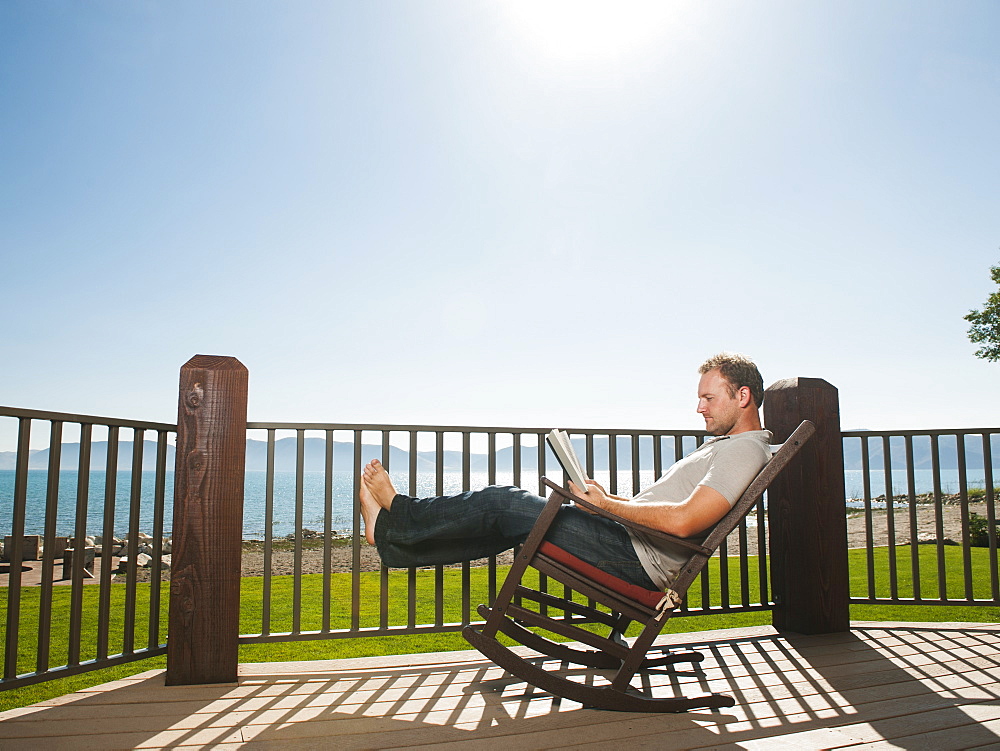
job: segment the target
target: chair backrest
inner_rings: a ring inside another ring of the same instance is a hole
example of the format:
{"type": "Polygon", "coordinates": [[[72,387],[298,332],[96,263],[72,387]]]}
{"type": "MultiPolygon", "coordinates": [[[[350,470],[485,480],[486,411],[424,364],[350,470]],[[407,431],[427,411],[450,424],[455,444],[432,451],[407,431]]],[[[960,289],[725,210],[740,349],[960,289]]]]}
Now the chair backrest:
{"type": "MultiPolygon", "coordinates": [[[[772,458],[759,473],[730,511],[718,522],[701,543],[704,553],[695,552],[691,559],[701,556],[703,561],[722,545],[726,538],[748,513],[774,479],[796,455],[805,443],[817,431],[812,421],[804,420],[782,445],[772,446],[772,458]]],[[[681,572],[670,588],[681,594],[685,592],[697,574],[689,564],[681,572]]]]}
{"type": "Polygon", "coordinates": [[[749,512],[763,493],[779,473],[783,470],[804,444],[815,432],[815,425],[810,421],[804,420],[782,445],[771,446],[773,457],[759,473],[730,511],[717,524],[702,543],[704,547],[715,550],[749,512]]]}

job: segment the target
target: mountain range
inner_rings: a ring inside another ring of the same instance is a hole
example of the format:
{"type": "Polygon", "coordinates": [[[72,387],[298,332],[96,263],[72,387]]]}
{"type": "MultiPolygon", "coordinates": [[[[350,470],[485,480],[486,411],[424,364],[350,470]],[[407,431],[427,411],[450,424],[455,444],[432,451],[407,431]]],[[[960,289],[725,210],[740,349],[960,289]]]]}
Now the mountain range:
{"type": "MultiPolygon", "coordinates": [[[[304,466],[307,471],[324,470],[327,443],[324,438],[307,437],[304,441],[304,466]]],[[[275,471],[288,472],[296,469],[296,437],[275,440],[275,471]]],[[[267,441],[248,439],[247,444],[246,469],[252,471],[267,470],[267,441]]],[[[333,460],[335,470],[350,470],[354,465],[354,443],[334,441],[333,460]]],[[[955,436],[942,436],[939,440],[940,465],[943,470],[958,468],[955,436]]],[[[862,470],[861,442],[858,438],[844,438],[845,470],[862,470]]],[[[932,469],[929,439],[916,438],[913,445],[914,469],[932,469]]],[[[966,442],[966,466],[971,469],[984,468],[982,439],[977,436],[966,442]]],[[[80,448],[79,443],[63,443],[59,467],[64,470],[78,469],[80,448]]],[[[108,442],[92,442],[91,448],[90,470],[105,470],[107,461],[108,442]]],[[[618,438],[617,466],[619,470],[630,470],[631,441],[626,435],[618,438]]],[[[893,438],[890,443],[890,459],[893,469],[905,468],[905,446],[902,438],[893,438]]],[[[123,441],[118,444],[118,470],[131,470],[133,443],[123,441]]],[[[408,451],[390,446],[389,467],[399,471],[408,469],[408,451]]],[[[521,446],[521,466],[526,471],[536,471],[538,451],[534,446],[521,446]]],[[[49,449],[29,451],[28,469],[47,469],[49,460],[49,449]]],[[[157,445],[146,440],[143,444],[142,470],[155,470],[157,445]]],[[[882,470],[882,440],[869,440],[869,461],[872,469],[882,470]]],[[[442,452],[445,471],[461,471],[463,454],[456,450],[442,452]]],[[[419,472],[434,471],[436,455],[434,451],[418,451],[417,468],[419,472]]],[[[470,470],[476,472],[488,471],[488,454],[470,455],[470,470]]],[[[513,446],[497,450],[497,468],[512,467],[513,446]]],[[[652,467],[652,445],[646,440],[640,442],[640,462],[643,467],[652,467]]],[[[363,444],[361,448],[362,462],[382,455],[381,444],[363,444]]],[[[16,468],[16,452],[0,452],[0,470],[11,470],[16,468]]],[[[595,470],[606,471],[608,467],[607,452],[595,452],[595,470]]],[[[1000,455],[1000,436],[994,435],[991,446],[994,463],[1000,455]]],[[[173,470],[176,452],[172,445],[167,446],[167,469],[173,470]]],[[[584,438],[572,440],[578,454],[584,456],[584,438]]],[[[555,466],[555,458],[547,448],[546,466],[555,466]]],[[[664,465],[672,453],[664,451],[664,465]]]]}

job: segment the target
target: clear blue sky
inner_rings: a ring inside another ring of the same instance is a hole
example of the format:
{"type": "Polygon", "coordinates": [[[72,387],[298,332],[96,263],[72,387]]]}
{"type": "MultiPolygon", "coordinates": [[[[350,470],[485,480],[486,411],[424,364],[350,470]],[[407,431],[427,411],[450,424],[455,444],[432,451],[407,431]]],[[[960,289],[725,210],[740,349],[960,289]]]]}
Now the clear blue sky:
{"type": "Polygon", "coordinates": [[[694,394],[698,362],[721,349],[748,352],[769,381],[796,376],[822,377],[839,387],[844,426],[877,429],[998,425],[1000,365],[975,360],[962,316],[990,294],[989,266],[1000,262],[1000,2],[684,2],[647,5],[527,2],[166,2],[7,0],[0,5],[0,303],[4,324],[0,362],[0,403],[19,407],[174,421],[179,367],[195,353],[236,355],[250,370],[250,419],[494,425],[698,428],[694,394]]]}

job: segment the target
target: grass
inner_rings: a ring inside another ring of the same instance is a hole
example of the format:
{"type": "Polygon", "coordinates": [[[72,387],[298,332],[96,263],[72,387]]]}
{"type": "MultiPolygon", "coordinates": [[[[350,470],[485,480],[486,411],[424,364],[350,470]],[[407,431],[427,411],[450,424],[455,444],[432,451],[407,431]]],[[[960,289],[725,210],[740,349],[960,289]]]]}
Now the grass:
{"type": "MultiPolygon", "coordinates": [[[[293,661],[458,650],[470,648],[458,632],[362,637],[241,645],[240,662],[293,661]]],[[[462,570],[448,568],[441,573],[442,599],[436,606],[436,571],[416,571],[412,593],[407,572],[394,570],[390,575],[388,621],[392,625],[406,625],[411,606],[417,623],[462,621],[462,570]]],[[[165,665],[162,656],[0,693],[0,710],[19,707],[165,665]]],[[[301,577],[301,631],[321,630],[328,616],[331,629],[350,628],[351,574],[333,574],[331,581],[329,616],[324,615],[322,574],[301,577]]],[[[851,619],[878,621],[949,621],[1000,622],[1000,611],[997,607],[955,606],[852,605],[851,619]]],[[[687,632],[770,624],[771,614],[766,611],[677,617],[669,621],[663,633],[687,632]]],[[[35,669],[40,588],[22,588],[18,673],[35,669]]],[[[262,632],[263,578],[249,576],[242,581],[241,634],[262,632]]],[[[293,578],[272,577],[270,632],[292,631],[293,578]]],[[[359,575],[359,625],[366,628],[380,625],[380,573],[374,572],[359,575]]],[[[83,592],[81,660],[91,659],[96,654],[98,587],[89,586],[83,592]]],[[[52,645],[65,645],[69,640],[70,588],[58,587],[53,590],[52,645]]],[[[947,546],[941,563],[945,570],[946,593],[952,597],[963,597],[965,586],[963,549],[947,546]]],[[[126,592],[123,583],[111,586],[110,654],[122,651],[126,592]]],[[[988,549],[970,549],[972,595],[982,600],[991,597],[988,549]]],[[[921,588],[924,597],[937,597],[938,552],[934,546],[917,547],[921,588]]],[[[151,585],[139,584],[136,589],[135,647],[142,647],[149,641],[148,607],[151,585]]],[[[895,549],[898,596],[913,596],[911,547],[895,549]]],[[[852,596],[867,595],[866,550],[853,550],[849,552],[852,596]]],[[[875,549],[876,591],[879,596],[889,595],[889,548],[875,549]]],[[[471,606],[488,601],[489,587],[487,568],[470,569],[471,606]]],[[[162,610],[153,642],[163,641],[166,633],[168,583],[160,584],[162,610]]],[[[711,561],[708,591],[712,605],[721,603],[717,558],[711,561]]],[[[758,602],[756,558],[750,558],[748,602],[758,602]]],[[[736,605],[742,598],[738,577],[734,575],[728,600],[736,605]]],[[[66,664],[66,646],[59,652],[54,646],[50,665],[66,664]]],[[[697,583],[688,597],[693,606],[701,605],[701,588],[697,583]]],[[[6,609],[7,589],[0,590],[0,607],[6,609]]],[[[500,581],[506,571],[501,567],[497,574],[500,581]]],[[[5,637],[6,626],[0,629],[0,638],[5,637]]]]}
{"type": "MultiPolygon", "coordinates": [[[[981,501],[985,500],[987,494],[986,492],[986,488],[967,488],[967,496],[970,501],[981,501]]],[[[993,497],[1000,497],[1000,486],[993,487],[993,497]]]]}

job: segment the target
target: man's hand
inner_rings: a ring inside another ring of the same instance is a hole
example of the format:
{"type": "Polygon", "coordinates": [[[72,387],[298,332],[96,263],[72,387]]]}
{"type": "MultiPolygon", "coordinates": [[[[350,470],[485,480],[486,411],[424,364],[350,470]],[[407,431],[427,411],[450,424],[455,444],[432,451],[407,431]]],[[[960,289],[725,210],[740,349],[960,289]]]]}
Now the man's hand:
{"type": "MultiPolygon", "coordinates": [[[[677,502],[635,503],[628,499],[610,495],[597,483],[588,479],[585,493],[570,480],[569,486],[572,491],[595,506],[628,520],[680,537],[690,537],[703,532],[718,522],[730,509],[729,502],[717,491],[709,487],[700,485],[685,499],[677,502]]],[[[579,506],[583,510],[593,513],[590,509],[579,506]]]]}
{"type": "MultiPolygon", "coordinates": [[[[612,499],[601,485],[594,481],[587,478],[587,489],[582,491],[571,479],[569,482],[569,488],[575,494],[586,500],[595,506],[604,509],[612,499]]],[[[581,506],[581,509],[590,513],[595,513],[591,510],[581,506]]]]}

